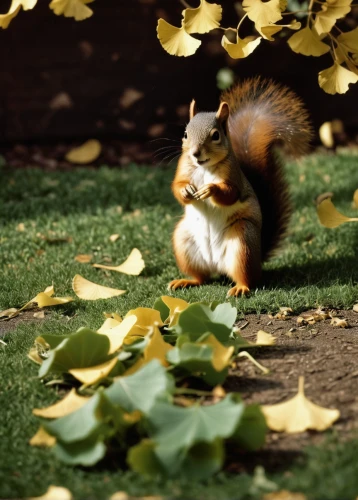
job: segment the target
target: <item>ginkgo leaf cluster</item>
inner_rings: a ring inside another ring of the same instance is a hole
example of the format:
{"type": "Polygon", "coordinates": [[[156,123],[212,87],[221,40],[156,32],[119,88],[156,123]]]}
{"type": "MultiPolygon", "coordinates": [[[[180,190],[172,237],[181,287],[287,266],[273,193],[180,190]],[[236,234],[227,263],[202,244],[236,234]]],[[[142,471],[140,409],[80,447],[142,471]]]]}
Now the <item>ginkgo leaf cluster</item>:
{"type": "Polygon", "coordinates": [[[229,439],[242,449],[256,449],[263,444],[266,431],[265,420],[258,406],[246,406],[237,394],[226,394],[220,386],[227,376],[233,359],[241,348],[251,346],[233,329],[238,311],[229,304],[188,303],[181,299],[164,296],[155,301],[154,308],[138,308],[130,310],[123,319],[117,313],[106,314],[106,319],[97,331],[85,327],[67,335],[44,334],[36,339],[30,358],[40,364],[39,373],[40,378],[61,377],[74,387],[64,398],[47,408],[36,408],[32,411],[40,420],[40,428],[30,441],[31,445],[49,447],[59,459],[69,464],[93,465],[104,457],[108,446],[120,441],[129,465],[133,470],[146,474],[160,474],[170,476],[195,472],[198,478],[204,478],[220,469],[225,458],[224,442],[229,439]],[[209,388],[204,406],[194,390],[185,398],[188,385],[194,379],[205,381],[209,388]],[[182,406],[183,397],[188,404],[182,406]],[[133,436],[137,436],[137,442],[133,442],[133,436]]]}
{"type": "MultiPolygon", "coordinates": [[[[92,466],[105,456],[109,446],[123,454],[132,470],[146,475],[183,476],[200,479],[208,478],[222,467],[225,459],[225,442],[229,441],[242,450],[254,450],[263,446],[267,428],[283,430],[295,428],[295,412],[275,410],[275,405],[262,411],[258,405],[246,405],[237,393],[226,393],[222,386],[234,361],[247,357],[266,373],[265,369],[244,349],[275,344],[275,336],[260,330],[255,343],[246,342],[234,326],[238,310],[229,303],[192,303],[168,295],[156,299],[153,308],[139,307],[128,311],[123,318],[116,313],[105,313],[105,320],[97,331],[85,327],[67,335],[43,334],[37,338],[29,357],[39,365],[39,377],[49,379],[52,375],[58,384],[63,380],[73,388],[61,400],[46,408],[35,408],[32,413],[40,419],[39,429],[30,441],[30,445],[47,447],[63,462],[74,465],[92,466]],[[205,384],[207,391],[197,390],[198,383],[205,384]],[[287,420],[278,422],[278,412],[287,420]]],[[[295,408],[309,423],[308,427],[320,430],[329,426],[339,415],[338,411],[322,409],[300,396],[295,408]]]]}
{"type": "Polygon", "coordinates": [[[358,28],[344,32],[336,24],[337,20],[342,20],[352,9],[352,0],[312,0],[308,6],[304,6],[297,14],[302,18],[302,22],[297,21],[294,17],[296,13],[287,9],[287,0],[243,0],[242,7],[244,14],[235,27],[221,27],[222,9],[219,4],[211,3],[206,0],[201,0],[199,8],[194,9],[188,6],[182,13],[181,27],[173,26],[163,19],[159,19],[157,29],[158,38],[163,48],[171,55],[187,57],[194,54],[201,45],[202,41],[196,38],[191,34],[203,34],[216,29],[220,29],[224,32],[221,44],[232,59],[239,59],[247,57],[260,45],[263,40],[274,41],[277,34],[289,35],[291,29],[297,32],[288,37],[288,44],[294,52],[307,56],[319,57],[330,52],[333,60],[333,65],[319,72],[318,77],[318,83],[325,92],[332,94],[348,92],[349,85],[358,81],[358,28]],[[240,27],[244,22],[252,24],[252,35],[240,37],[240,27]]]}
{"type": "MultiPolygon", "coordinates": [[[[49,4],[49,8],[57,15],[63,15],[66,17],[73,18],[77,21],[85,20],[93,15],[93,10],[86,5],[94,1],[95,0],[52,0],[49,4]]],[[[13,18],[17,16],[21,9],[26,10],[33,10],[39,0],[12,0],[8,13],[0,14],[0,27],[4,29],[8,28],[9,25],[13,18]]]]}

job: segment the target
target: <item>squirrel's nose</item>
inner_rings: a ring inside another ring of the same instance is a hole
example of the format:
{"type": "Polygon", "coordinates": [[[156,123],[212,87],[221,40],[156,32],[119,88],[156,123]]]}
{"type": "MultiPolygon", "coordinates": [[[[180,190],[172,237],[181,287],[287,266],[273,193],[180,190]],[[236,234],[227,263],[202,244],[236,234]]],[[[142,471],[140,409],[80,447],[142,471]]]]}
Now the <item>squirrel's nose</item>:
{"type": "Polygon", "coordinates": [[[194,147],[191,151],[192,155],[196,158],[198,158],[200,156],[201,152],[199,147],[194,147]]]}

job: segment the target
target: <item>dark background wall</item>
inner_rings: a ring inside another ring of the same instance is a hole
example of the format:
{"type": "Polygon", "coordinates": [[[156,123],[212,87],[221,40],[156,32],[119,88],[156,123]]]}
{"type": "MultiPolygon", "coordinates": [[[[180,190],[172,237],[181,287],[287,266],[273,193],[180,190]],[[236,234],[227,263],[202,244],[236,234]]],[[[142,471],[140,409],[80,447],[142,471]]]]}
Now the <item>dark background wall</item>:
{"type": "MultiPolygon", "coordinates": [[[[146,141],[157,136],[180,135],[187,116],[188,103],[194,96],[200,109],[212,109],[216,107],[219,94],[216,84],[216,74],[220,68],[230,66],[240,78],[259,74],[271,77],[292,87],[307,103],[316,126],[327,120],[342,118],[348,127],[358,129],[357,109],[358,85],[353,86],[346,95],[329,96],[320,89],[317,82],[317,72],[331,65],[330,55],[318,58],[295,55],[284,42],[263,42],[249,58],[237,62],[228,58],[220,45],[221,33],[206,35],[196,55],[189,58],[170,57],[161,47],[156,37],[156,24],[159,16],[179,26],[182,6],[178,0],[97,0],[89,6],[95,11],[90,19],[80,22],[54,15],[48,7],[49,0],[40,0],[33,11],[22,12],[13,20],[8,29],[0,31],[0,143],[6,144],[18,141],[42,141],[73,140],[91,137],[146,141]]],[[[232,0],[222,0],[225,15],[223,25],[235,25],[237,20],[232,0]]],[[[2,6],[4,13],[7,6],[2,6]]]]}

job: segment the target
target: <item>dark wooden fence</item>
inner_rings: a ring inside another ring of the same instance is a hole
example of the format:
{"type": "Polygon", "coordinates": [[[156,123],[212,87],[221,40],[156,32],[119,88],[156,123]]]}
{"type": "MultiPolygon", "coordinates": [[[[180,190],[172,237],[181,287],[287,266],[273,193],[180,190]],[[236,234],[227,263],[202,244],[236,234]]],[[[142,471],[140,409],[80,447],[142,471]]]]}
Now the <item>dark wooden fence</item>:
{"type": "MultiPolygon", "coordinates": [[[[40,0],[34,11],[22,12],[12,22],[8,29],[0,31],[0,139],[2,143],[70,140],[92,137],[144,141],[160,136],[180,134],[187,117],[188,104],[192,97],[196,98],[200,109],[213,109],[217,104],[219,92],[216,86],[216,75],[219,68],[231,66],[239,78],[260,74],[271,77],[294,88],[304,99],[311,111],[315,124],[334,118],[342,118],[349,126],[358,127],[357,109],[358,85],[345,95],[332,97],[324,93],[317,85],[317,71],[331,64],[329,55],[319,59],[300,56],[291,52],[287,45],[279,41],[274,43],[263,42],[253,55],[237,62],[230,60],[220,46],[220,33],[203,37],[203,43],[196,56],[188,58],[176,58],[165,53],[156,37],[157,17],[165,17],[168,21],[178,25],[182,6],[178,0],[97,0],[91,4],[95,14],[89,19],[81,22],[56,16],[48,8],[49,0],[40,0]]],[[[221,1],[226,11],[225,25],[234,24],[231,19],[236,19],[232,0],[221,1]]]]}

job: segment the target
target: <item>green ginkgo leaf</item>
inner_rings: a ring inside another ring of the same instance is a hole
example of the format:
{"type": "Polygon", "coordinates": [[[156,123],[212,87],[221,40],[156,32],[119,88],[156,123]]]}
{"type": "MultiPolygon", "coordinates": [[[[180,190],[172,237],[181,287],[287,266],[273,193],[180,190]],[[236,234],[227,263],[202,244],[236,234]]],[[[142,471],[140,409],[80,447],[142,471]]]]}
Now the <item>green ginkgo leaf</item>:
{"type": "MultiPolygon", "coordinates": [[[[54,349],[50,350],[48,358],[44,361],[39,370],[39,376],[43,377],[50,372],[66,372],[73,368],[84,368],[99,365],[112,357],[108,355],[110,344],[109,339],[105,336],[86,328],[80,328],[77,332],[65,337],[54,349]]],[[[54,337],[51,339],[47,336],[42,337],[48,341],[55,341],[54,337]]]]}
{"type": "Polygon", "coordinates": [[[158,360],[154,359],[137,371],[132,375],[117,377],[113,384],[104,392],[112,404],[119,405],[127,411],[131,412],[135,410],[139,410],[145,413],[149,411],[159,396],[164,397],[172,392],[174,388],[173,381],[171,375],[167,373],[165,369],[158,360]]]}

